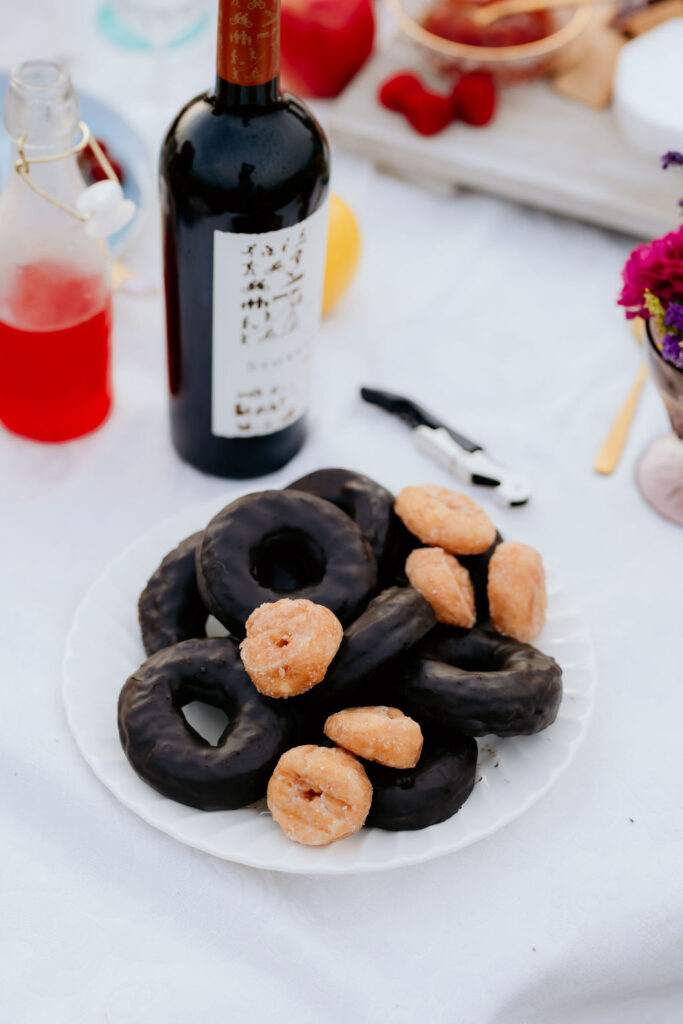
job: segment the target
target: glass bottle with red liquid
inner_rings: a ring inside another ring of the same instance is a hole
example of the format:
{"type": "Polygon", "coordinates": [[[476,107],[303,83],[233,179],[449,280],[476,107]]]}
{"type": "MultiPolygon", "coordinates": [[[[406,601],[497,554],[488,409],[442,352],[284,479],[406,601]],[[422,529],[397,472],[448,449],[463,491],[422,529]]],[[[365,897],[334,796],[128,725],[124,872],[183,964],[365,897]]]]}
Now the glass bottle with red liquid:
{"type": "Polygon", "coordinates": [[[78,104],[68,73],[56,63],[32,60],[14,68],[4,103],[4,121],[14,149],[7,185],[0,200],[0,422],[12,432],[42,442],[61,442],[79,437],[99,427],[111,409],[111,298],[109,258],[105,242],[86,233],[82,220],[68,214],[86,188],[75,153],[68,154],[78,134],[78,104]],[[30,165],[30,181],[63,208],[33,190],[15,168],[22,153],[30,165]]]}

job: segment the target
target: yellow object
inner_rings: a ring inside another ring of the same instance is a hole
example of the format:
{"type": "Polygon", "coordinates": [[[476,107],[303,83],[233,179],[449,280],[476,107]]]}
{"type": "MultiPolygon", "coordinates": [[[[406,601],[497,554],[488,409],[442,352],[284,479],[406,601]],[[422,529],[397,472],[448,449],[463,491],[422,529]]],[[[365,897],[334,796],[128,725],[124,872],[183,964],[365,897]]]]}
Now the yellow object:
{"type": "Polygon", "coordinates": [[[359,263],[362,245],[360,230],[353,211],[339,195],[331,193],[330,200],[329,222],[323,297],[323,315],[329,313],[347,291],[355,275],[359,263]]]}
{"type": "Polygon", "coordinates": [[[138,276],[131,268],[117,261],[112,262],[112,272],[111,276],[112,288],[115,292],[119,290],[125,282],[138,276]]]}
{"type": "Polygon", "coordinates": [[[617,416],[598,456],[594,465],[594,471],[606,475],[611,474],[617,466],[624,446],[642,387],[647,375],[647,368],[644,362],[640,368],[631,390],[617,416]]]}

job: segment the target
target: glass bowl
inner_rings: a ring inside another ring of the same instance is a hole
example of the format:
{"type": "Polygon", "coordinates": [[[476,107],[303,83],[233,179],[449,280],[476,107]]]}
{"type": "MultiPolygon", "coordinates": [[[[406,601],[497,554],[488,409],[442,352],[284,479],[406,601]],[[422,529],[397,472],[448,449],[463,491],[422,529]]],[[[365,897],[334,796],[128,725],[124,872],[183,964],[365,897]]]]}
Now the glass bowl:
{"type": "MultiPolygon", "coordinates": [[[[547,12],[554,30],[547,36],[532,42],[507,46],[479,46],[451,41],[425,29],[421,23],[432,5],[429,0],[386,0],[387,5],[402,31],[429,59],[432,66],[441,73],[448,76],[475,71],[487,71],[503,84],[515,84],[530,81],[549,73],[556,59],[584,32],[592,17],[592,11],[587,7],[570,10],[556,10],[547,12]]],[[[477,0],[473,0],[473,6],[477,5],[477,0]]]]}

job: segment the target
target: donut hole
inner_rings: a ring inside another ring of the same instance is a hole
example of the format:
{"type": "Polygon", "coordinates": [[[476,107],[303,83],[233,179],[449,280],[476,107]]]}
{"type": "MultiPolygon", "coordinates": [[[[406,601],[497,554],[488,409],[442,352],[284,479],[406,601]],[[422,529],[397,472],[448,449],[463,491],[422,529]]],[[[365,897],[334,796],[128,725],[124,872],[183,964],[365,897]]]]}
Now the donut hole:
{"type": "Polygon", "coordinates": [[[477,651],[470,655],[466,654],[459,655],[454,661],[457,661],[457,667],[467,671],[474,671],[491,672],[503,670],[507,666],[508,655],[502,651],[498,652],[489,650],[487,654],[482,651],[477,651]]]}
{"type": "Polygon", "coordinates": [[[322,547],[312,538],[304,532],[295,528],[285,528],[266,534],[263,538],[250,552],[250,567],[251,575],[259,585],[276,593],[288,594],[309,587],[318,585],[325,577],[326,561],[322,547]]]}
{"type": "Polygon", "coordinates": [[[451,633],[457,644],[456,652],[451,653],[448,639],[442,644],[437,640],[435,647],[428,656],[437,660],[443,660],[462,670],[489,672],[503,670],[507,667],[509,652],[505,645],[491,640],[490,636],[477,634],[452,629],[451,633]],[[457,643],[457,641],[467,639],[466,646],[457,643]]]}
{"type": "Polygon", "coordinates": [[[229,718],[225,711],[219,708],[201,701],[196,700],[186,703],[180,710],[188,725],[193,730],[212,747],[218,747],[229,723],[229,718]]]}

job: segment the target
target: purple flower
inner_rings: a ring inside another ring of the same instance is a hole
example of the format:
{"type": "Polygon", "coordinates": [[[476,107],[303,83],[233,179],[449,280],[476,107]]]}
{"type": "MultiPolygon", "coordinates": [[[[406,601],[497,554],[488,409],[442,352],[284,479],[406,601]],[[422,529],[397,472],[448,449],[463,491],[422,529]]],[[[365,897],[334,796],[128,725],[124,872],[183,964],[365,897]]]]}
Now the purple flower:
{"type": "Polygon", "coordinates": [[[683,153],[676,151],[669,151],[661,157],[662,169],[666,170],[671,166],[683,166],[683,153]]]}
{"type": "Polygon", "coordinates": [[[671,363],[679,368],[683,368],[683,344],[680,338],[675,335],[667,334],[663,337],[662,344],[662,355],[665,360],[671,363]]]}
{"type": "Polygon", "coordinates": [[[676,302],[671,302],[667,308],[665,314],[665,323],[667,327],[672,327],[683,334],[683,305],[676,302]]]}

